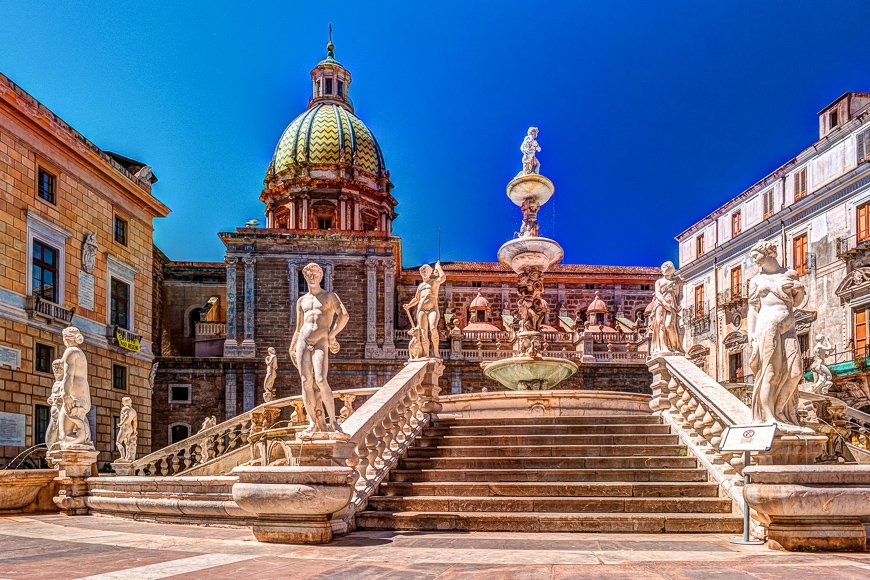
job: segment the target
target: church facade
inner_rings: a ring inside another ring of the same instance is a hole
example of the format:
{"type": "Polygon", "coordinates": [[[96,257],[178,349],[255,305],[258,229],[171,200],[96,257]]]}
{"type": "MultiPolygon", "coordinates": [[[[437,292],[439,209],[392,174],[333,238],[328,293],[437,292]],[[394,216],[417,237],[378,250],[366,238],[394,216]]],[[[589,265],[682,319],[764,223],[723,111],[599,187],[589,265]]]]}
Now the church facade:
{"type": "MultiPolygon", "coordinates": [[[[299,380],[287,354],[296,322],[295,301],[307,291],[301,268],[312,261],[324,268],[324,288],[337,292],[350,314],[350,322],[338,338],[342,350],[331,358],[329,380],[334,389],[377,387],[394,375],[408,358],[408,319],[401,305],[410,301],[421,278],[416,268],[402,267],[402,240],[391,232],[397,204],[389,171],[376,137],[355,114],[350,94],[352,74],[336,60],[331,40],[325,58],[311,70],[312,95],[307,110],[294,119],[282,133],[266,173],[260,200],[265,204],[265,227],[248,227],[218,234],[225,246],[225,260],[220,263],[162,262],[158,302],[161,329],[154,397],[154,445],[162,445],[188,437],[212,414],[223,420],[260,404],[266,349],[273,346],[278,354],[277,395],[281,397],[300,393],[299,380]]],[[[572,265],[556,265],[546,279],[548,311],[546,326],[550,350],[574,358],[590,304],[602,304],[593,314],[601,339],[611,345],[609,351],[603,345],[599,365],[591,361],[561,387],[636,390],[648,389],[649,377],[638,349],[637,319],[651,299],[658,268],[572,265]],[[618,364],[607,352],[632,350],[630,364],[618,364]]],[[[502,388],[483,377],[479,362],[508,355],[516,307],[516,274],[496,262],[454,262],[442,264],[448,278],[441,290],[440,345],[448,369],[442,378],[442,393],[502,388]]]]}

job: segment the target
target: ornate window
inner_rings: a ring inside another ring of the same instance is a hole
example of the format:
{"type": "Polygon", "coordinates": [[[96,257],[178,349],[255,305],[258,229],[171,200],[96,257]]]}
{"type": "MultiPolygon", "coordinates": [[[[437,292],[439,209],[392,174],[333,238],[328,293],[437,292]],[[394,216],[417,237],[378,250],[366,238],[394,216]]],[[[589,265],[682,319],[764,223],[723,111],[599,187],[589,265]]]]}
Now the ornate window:
{"type": "Polygon", "coordinates": [[[732,300],[742,297],[742,268],[738,266],[731,269],[730,274],[730,287],[732,300]]]}
{"type": "Polygon", "coordinates": [[[870,326],[868,323],[868,311],[870,311],[866,305],[853,311],[853,341],[856,354],[865,352],[867,348],[870,326]]]}
{"type": "Polygon", "coordinates": [[[731,236],[735,237],[741,233],[741,211],[736,209],[731,215],[731,236]]]}
{"type": "Polygon", "coordinates": [[[329,201],[321,200],[312,204],[310,210],[310,223],[309,227],[312,229],[325,230],[331,230],[337,221],[337,213],[336,206],[329,201]]]}
{"type": "Polygon", "coordinates": [[[361,214],[362,225],[364,231],[376,231],[378,228],[378,223],[379,219],[376,211],[369,209],[364,209],[361,214]]]}
{"type": "Polygon", "coordinates": [[[130,287],[128,283],[113,277],[111,278],[110,315],[110,324],[129,330],[129,321],[130,287]]]}
{"type": "Polygon", "coordinates": [[[53,303],[58,303],[59,261],[59,251],[39,240],[34,239],[32,247],[32,295],[53,303]]]}

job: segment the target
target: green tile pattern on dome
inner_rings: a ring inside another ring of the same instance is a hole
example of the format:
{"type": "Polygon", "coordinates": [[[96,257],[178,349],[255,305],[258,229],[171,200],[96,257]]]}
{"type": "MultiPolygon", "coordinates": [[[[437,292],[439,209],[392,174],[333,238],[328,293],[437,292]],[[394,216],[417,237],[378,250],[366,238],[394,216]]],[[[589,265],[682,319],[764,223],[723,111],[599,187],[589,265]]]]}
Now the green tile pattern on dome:
{"type": "Polygon", "coordinates": [[[292,121],[280,138],[273,157],[274,172],[279,173],[294,165],[301,163],[320,164],[337,164],[342,159],[349,164],[352,160],[365,171],[377,175],[384,166],[383,158],[379,145],[371,132],[360,119],[342,107],[331,103],[322,103],[311,108],[292,121]]]}

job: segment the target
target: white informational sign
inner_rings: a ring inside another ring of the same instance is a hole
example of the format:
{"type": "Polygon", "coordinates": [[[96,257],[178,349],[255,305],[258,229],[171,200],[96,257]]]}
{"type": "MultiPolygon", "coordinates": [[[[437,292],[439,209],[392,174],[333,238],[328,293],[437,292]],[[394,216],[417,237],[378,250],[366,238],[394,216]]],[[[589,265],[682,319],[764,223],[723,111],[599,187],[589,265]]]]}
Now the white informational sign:
{"type": "Polygon", "coordinates": [[[78,306],[79,306],[88,310],[94,310],[94,276],[84,271],[79,271],[78,276],[79,280],[78,289],[78,306]]]}
{"type": "Polygon", "coordinates": [[[21,351],[10,347],[0,346],[0,366],[7,365],[13,370],[20,368],[21,364],[21,351]]]}
{"type": "Polygon", "coordinates": [[[23,447],[25,444],[25,415],[17,413],[0,412],[0,446],[6,446],[23,447]]]}
{"type": "Polygon", "coordinates": [[[726,427],[723,433],[719,451],[737,452],[754,451],[766,451],[770,450],[776,430],[776,424],[771,424],[767,425],[734,425],[726,427]]]}

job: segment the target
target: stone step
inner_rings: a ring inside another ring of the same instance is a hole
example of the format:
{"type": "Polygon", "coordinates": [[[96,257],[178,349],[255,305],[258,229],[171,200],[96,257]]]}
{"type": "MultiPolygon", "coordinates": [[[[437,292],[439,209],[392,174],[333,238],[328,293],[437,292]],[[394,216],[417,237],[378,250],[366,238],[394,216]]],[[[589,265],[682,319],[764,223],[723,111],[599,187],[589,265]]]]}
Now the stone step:
{"type": "Polygon", "coordinates": [[[422,496],[399,497],[381,496],[371,496],[368,501],[368,508],[374,511],[401,512],[411,511],[424,512],[537,512],[562,513],[731,513],[732,503],[730,499],[714,497],[672,498],[624,497],[546,497],[526,496],[522,497],[422,496]]]}
{"type": "Polygon", "coordinates": [[[356,520],[357,528],[363,530],[472,531],[565,532],[634,533],[739,533],[742,529],[742,517],[730,514],[688,514],[670,513],[654,514],[632,513],[595,513],[573,514],[556,513],[468,512],[452,513],[364,511],[358,514],[356,520]]]}
{"type": "Polygon", "coordinates": [[[547,435],[551,434],[578,435],[613,434],[641,435],[652,434],[671,434],[670,426],[663,424],[617,424],[583,425],[558,424],[548,425],[490,425],[480,426],[456,424],[450,426],[437,424],[424,430],[423,436],[458,435],[517,435],[534,434],[547,435]]]}
{"type": "Polygon", "coordinates": [[[379,496],[474,496],[527,497],[667,497],[671,498],[688,497],[718,497],[718,484],[711,482],[574,482],[567,481],[547,482],[510,482],[498,481],[474,483],[459,481],[447,481],[425,482],[390,482],[380,485],[379,496]]]}
{"type": "Polygon", "coordinates": [[[697,468],[697,461],[692,457],[676,455],[670,456],[616,456],[608,455],[589,457],[477,457],[464,456],[452,457],[410,457],[402,459],[399,464],[399,469],[492,469],[511,470],[522,469],[535,470],[558,469],[632,469],[655,468],[697,468]]]}
{"type": "Polygon", "coordinates": [[[390,482],[438,482],[444,481],[463,482],[615,482],[707,482],[708,478],[706,470],[695,467],[694,460],[691,460],[691,468],[668,467],[662,468],[652,468],[638,467],[623,469],[606,468],[602,469],[536,469],[532,468],[520,469],[508,469],[499,467],[500,463],[489,469],[460,468],[452,469],[395,469],[390,472],[389,477],[390,482]]]}
{"type": "Polygon", "coordinates": [[[483,417],[472,418],[452,417],[441,415],[434,421],[435,426],[446,426],[461,425],[465,426],[532,425],[595,425],[618,424],[622,425],[633,424],[662,424],[661,419],[653,415],[601,415],[575,416],[507,417],[503,418],[483,417]]]}
{"type": "Polygon", "coordinates": [[[679,437],[675,434],[646,434],[642,435],[628,434],[587,434],[583,435],[565,434],[518,434],[496,435],[449,435],[419,437],[415,444],[418,448],[455,446],[476,447],[494,446],[499,448],[508,447],[523,447],[579,445],[583,446],[594,445],[626,445],[630,446],[639,445],[679,445],[679,437]]]}
{"type": "Polygon", "coordinates": [[[606,445],[544,445],[536,447],[531,447],[519,445],[513,446],[459,446],[413,447],[407,453],[407,458],[482,457],[558,457],[575,458],[609,456],[615,453],[625,456],[671,455],[673,456],[686,455],[687,451],[684,446],[663,444],[659,445],[633,445],[625,444],[617,447],[606,445]]]}

